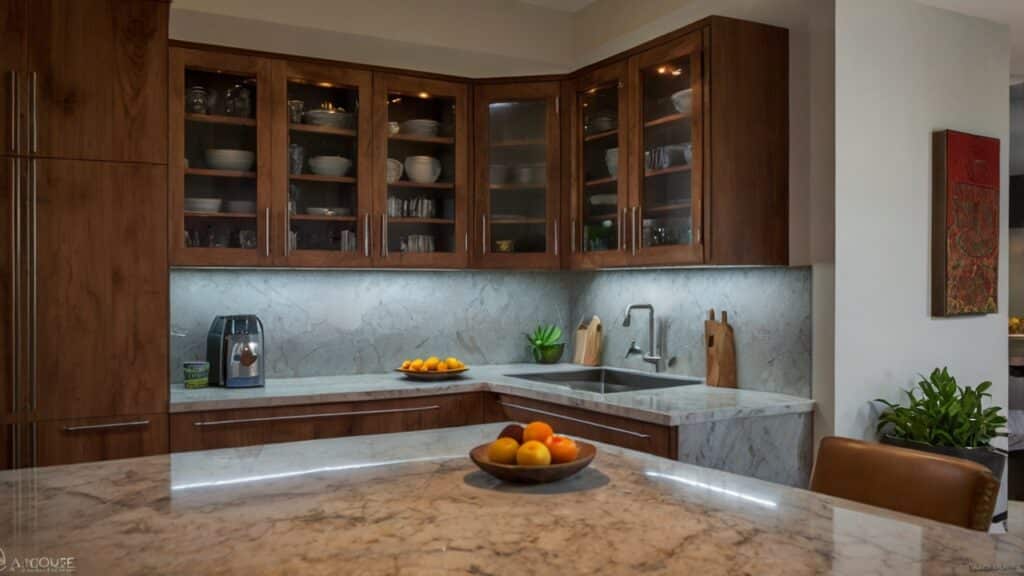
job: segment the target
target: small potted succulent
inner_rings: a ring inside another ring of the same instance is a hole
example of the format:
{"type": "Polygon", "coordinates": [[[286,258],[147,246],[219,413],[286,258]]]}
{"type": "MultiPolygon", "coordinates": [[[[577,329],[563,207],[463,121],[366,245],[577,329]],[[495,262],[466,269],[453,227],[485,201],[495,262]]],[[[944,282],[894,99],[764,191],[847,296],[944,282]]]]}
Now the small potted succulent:
{"type": "Polygon", "coordinates": [[[999,414],[1000,407],[983,407],[984,399],[992,397],[986,391],[992,386],[991,382],[982,382],[976,388],[959,386],[946,368],[936,368],[927,379],[923,376],[915,389],[906,391],[908,405],[895,404],[882,399],[875,400],[887,407],[878,419],[877,429],[881,434],[881,441],[887,444],[968,459],[988,467],[997,479],[1001,479],[1006,459],[1005,453],[989,445],[990,441],[997,436],[1005,436],[1006,418],[999,414]]]}
{"type": "Polygon", "coordinates": [[[534,358],[537,363],[544,364],[553,364],[558,362],[563,355],[565,343],[559,341],[563,338],[561,329],[553,325],[541,325],[536,328],[532,335],[528,334],[525,335],[529,343],[534,358]]]}

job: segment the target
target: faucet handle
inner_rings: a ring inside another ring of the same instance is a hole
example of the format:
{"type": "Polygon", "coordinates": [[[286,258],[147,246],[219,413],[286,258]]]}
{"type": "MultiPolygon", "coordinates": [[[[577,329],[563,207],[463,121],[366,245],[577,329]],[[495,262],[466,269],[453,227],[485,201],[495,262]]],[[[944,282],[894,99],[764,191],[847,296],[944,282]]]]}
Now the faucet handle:
{"type": "Polygon", "coordinates": [[[632,340],[628,350],[627,351],[624,358],[628,358],[635,355],[643,355],[643,352],[638,346],[635,339],[632,340]]]}

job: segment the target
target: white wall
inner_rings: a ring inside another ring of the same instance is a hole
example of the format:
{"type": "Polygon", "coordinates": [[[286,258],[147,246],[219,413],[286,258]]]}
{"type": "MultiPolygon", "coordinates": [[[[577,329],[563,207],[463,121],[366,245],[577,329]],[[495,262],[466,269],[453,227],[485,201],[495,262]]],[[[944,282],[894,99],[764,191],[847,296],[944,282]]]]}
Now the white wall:
{"type": "Polygon", "coordinates": [[[896,400],[902,389],[914,385],[916,375],[946,364],[963,385],[992,380],[995,404],[1007,406],[1008,209],[1009,63],[1009,31],[1005,26],[925,6],[909,0],[836,0],[835,93],[836,144],[835,393],[835,432],[842,436],[874,438],[875,414],[870,401],[878,397],[896,400]],[[946,128],[999,137],[1002,142],[1001,182],[1003,186],[998,314],[938,320],[930,316],[931,133],[946,128]]]}

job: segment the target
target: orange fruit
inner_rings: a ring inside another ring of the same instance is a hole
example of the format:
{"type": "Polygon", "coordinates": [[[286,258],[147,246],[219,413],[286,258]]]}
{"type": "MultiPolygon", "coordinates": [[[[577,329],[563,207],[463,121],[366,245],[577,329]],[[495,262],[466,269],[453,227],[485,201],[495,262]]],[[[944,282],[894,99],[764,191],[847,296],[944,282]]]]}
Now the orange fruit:
{"type": "Polygon", "coordinates": [[[554,432],[550,425],[541,421],[535,421],[527,425],[524,431],[523,437],[524,441],[537,441],[542,443],[546,441],[548,437],[552,436],[554,432]]]}
{"type": "Polygon", "coordinates": [[[547,440],[545,444],[551,454],[552,462],[559,463],[572,462],[577,458],[579,450],[577,444],[570,438],[563,436],[556,436],[552,435],[547,440]]]}
{"type": "Polygon", "coordinates": [[[518,450],[516,454],[516,464],[523,466],[548,466],[551,462],[551,453],[541,441],[526,441],[518,450]]]}
{"type": "Polygon", "coordinates": [[[448,368],[444,360],[437,365],[436,370],[439,373],[448,371],[448,368]]]}
{"type": "Polygon", "coordinates": [[[517,453],[520,447],[519,443],[515,439],[504,437],[492,442],[488,448],[487,455],[488,459],[492,462],[503,464],[514,464],[517,459],[517,453]]]}
{"type": "Polygon", "coordinates": [[[412,364],[412,360],[405,360],[401,365],[401,369],[405,370],[409,369],[410,365],[412,364]]]}
{"type": "Polygon", "coordinates": [[[414,371],[421,371],[422,367],[423,367],[424,363],[422,359],[416,358],[418,359],[413,360],[408,367],[409,370],[414,371]]]}
{"type": "Polygon", "coordinates": [[[440,362],[440,359],[434,356],[430,356],[424,363],[425,367],[429,370],[436,370],[440,362]]]}

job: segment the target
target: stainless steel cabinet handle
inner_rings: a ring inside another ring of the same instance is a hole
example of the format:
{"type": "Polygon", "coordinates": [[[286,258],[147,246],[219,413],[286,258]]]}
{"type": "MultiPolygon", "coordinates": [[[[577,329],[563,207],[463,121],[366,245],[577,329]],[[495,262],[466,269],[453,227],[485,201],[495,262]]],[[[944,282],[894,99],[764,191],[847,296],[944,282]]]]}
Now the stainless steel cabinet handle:
{"type": "Polygon", "coordinates": [[[286,257],[290,255],[291,249],[290,222],[290,210],[286,207],[284,214],[284,228],[283,232],[284,246],[284,254],[286,257]]]}
{"type": "Polygon", "coordinates": [[[339,412],[281,416],[222,420],[198,421],[192,423],[196,427],[207,427],[269,422],[278,422],[349,416],[359,416],[428,411],[441,409],[439,405],[405,408],[339,412]]]}
{"type": "Polygon", "coordinates": [[[619,250],[626,251],[627,247],[625,239],[625,233],[627,217],[627,208],[622,208],[622,213],[618,223],[618,240],[619,250]]]}
{"type": "Polygon", "coordinates": [[[555,217],[554,222],[554,255],[557,256],[559,255],[559,219],[555,217]]]}
{"type": "Polygon", "coordinates": [[[633,205],[632,210],[631,233],[632,254],[634,257],[637,253],[637,241],[638,223],[637,219],[638,207],[633,205]]]}
{"type": "Polygon", "coordinates": [[[11,469],[18,468],[18,450],[19,444],[17,435],[18,433],[18,424],[10,424],[11,432],[10,431],[11,454],[11,469]]]}
{"type": "Polygon", "coordinates": [[[37,209],[38,205],[37,182],[37,162],[34,158],[28,161],[30,171],[31,185],[31,196],[30,200],[31,218],[30,224],[31,230],[30,281],[31,315],[29,327],[30,331],[31,387],[31,407],[34,411],[37,407],[38,392],[38,383],[37,379],[38,369],[37,353],[38,347],[38,306],[37,302],[38,298],[37,280],[38,276],[38,242],[37,209]]]}
{"type": "Polygon", "coordinates": [[[38,438],[37,423],[33,422],[31,425],[31,435],[32,467],[38,466],[38,438]]]}
{"type": "Polygon", "coordinates": [[[265,210],[265,256],[269,257],[271,253],[270,238],[271,225],[270,222],[270,209],[268,206],[265,210]]]}
{"type": "Polygon", "coordinates": [[[17,98],[18,76],[16,71],[12,69],[9,76],[9,91],[10,115],[10,123],[9,127],[10,135],[10,142],[9,151],[13,153],[17,151],[18,142],[20,134],[20,124],[18,114],[17,98]]]}
{"type": "Polygon", "coordinates": [[[388,257],[388,245],[389,241],[388,232],[388,219],[387,212],[383,212],[381,215],[382,226],[381,224],[381,257],[388,257]]]}
{"type": "Polygon", "coordinates": [[[365,257],[370,258],[370,238],[371,234],[370,227],[370,215],[367,211],[364,215],[364,253],[365,257]]]}
{"type": "Polygon", "coordinates": [[[92,425],[66,426],[62,429],[67,432],[100,430],[135,427],[142,427],[150,425],[150,420],[146,419],[142,420],[92,425]]]}
{"type": "Polygon", "coordinates": [[[468,254],[470,249],[469,246],[469,237],[468,230],[464,235],[464,248],[466,253],[468,254]]]}
{"type": "Polygon", "coordinates": [[[610,426],[557,413],[521,405],[517,404],[502,402],[498,401],[500,405],[525,411],[579,423],[598,428],[628,435],[639,438],[650,438],[650,435],[637,432],[621,428],[610,426]]]}
{"type": "Polygon", "coordinates": [[[20,286],[19,279],[21,247],[20,213],[22,208],[20,174],[20,161],[14,158],[10,158],[11,178],[14,223],[11,229],[11,287],[11,320],[13,333],[9,334],[9,340],[11,344],[11,400],[8,410],[12,412],[18,412],[20,407],[18,398],[19,376],[20,341],[22,337],[20,330],[20,311],[19,292],[20,286]]]}
{"type": "Polygon", "coordinates": [[[572,254],[576,254],[576,219],[572,217],[571,221],[570,232],[570,241],[571,245],[570,249],[572,254]]]}
{"type": "Polygon", "coordinates": [[[31,152],[36,153],[38,149],[37,94],[37,84],[38,74],[32,71],[31,76],[30,90],[31,88],[31,97],[30,101],[31,107],[31,152]]]}
{"type": "Polygon", "coordinates": [[[484,212],[481,216],[482,224],[481,228],[482,254],[486,254],[488,250],[487,237],[487,216],[484,212]]]}
{"type": "Polygon", "coordinates": [[[702,229],[699,225],[696,229],[696,239],[695,243],[699,245],[701,242],[702,233],[702,229]]]}

